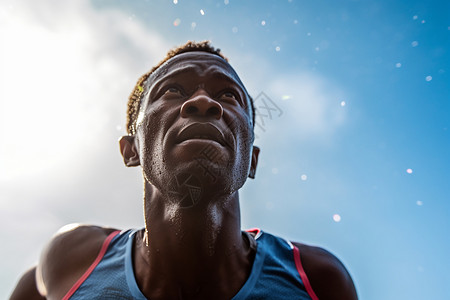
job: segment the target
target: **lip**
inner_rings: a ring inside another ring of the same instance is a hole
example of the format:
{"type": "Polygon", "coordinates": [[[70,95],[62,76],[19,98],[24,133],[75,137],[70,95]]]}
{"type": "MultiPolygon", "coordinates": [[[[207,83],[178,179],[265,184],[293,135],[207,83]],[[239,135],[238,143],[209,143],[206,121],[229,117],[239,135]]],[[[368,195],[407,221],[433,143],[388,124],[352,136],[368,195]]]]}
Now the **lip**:
{"type": "Polygon", "coordinates": [[[218,143],[223,146],[227,145],[225,138],[222,132],[214,125],[210,123],[192,123],[182,128],[176,138],[176,143],[179,144],[185,141],[192,140],[206,140],[214,141],[218,143]]]}

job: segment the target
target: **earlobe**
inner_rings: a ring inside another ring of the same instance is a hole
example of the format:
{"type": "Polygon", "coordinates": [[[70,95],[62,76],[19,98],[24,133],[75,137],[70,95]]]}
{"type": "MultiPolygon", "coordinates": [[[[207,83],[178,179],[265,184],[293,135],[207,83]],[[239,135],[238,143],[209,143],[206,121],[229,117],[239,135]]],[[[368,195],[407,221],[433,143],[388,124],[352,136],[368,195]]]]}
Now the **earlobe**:
{"type": "Polygon", "coordinates": [[[136,145],[135,136],[122,136],[119,140],[120,151],[122,155],[124,162],[127,167],[139,166],[140,165],[140,161],[138,149],[136,145]]]}
{"type": "Polygon", "coordinates": [[[256,170],[258,162],[259,152],[260,154],[260,148],[256,146],[253,146],[252,153],[250,170],[249,174],[249,178],[255,179],[256,170]]]}

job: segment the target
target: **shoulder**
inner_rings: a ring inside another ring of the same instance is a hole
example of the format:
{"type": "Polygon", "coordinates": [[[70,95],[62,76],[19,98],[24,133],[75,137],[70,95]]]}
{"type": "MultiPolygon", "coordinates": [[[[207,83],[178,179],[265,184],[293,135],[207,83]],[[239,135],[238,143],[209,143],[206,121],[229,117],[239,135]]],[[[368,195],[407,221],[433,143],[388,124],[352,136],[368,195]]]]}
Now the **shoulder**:
{"type": "Polygon", "coordinates": [[[10,296],[10,300],[44,300],[47,299],[38,292],[35,277],[36,267],[32,267],[22,275],[15,288],[10,296]]]}
{"type": "Polygon", "coordinates": [[[94,261],[98,254],[106,237],[117,229],[89,225],[71,224],[60,229],[50,241],[43,251],[36,272],[36,278],[39,291],[42,295],[46,295],[50,298],[62,298],[72,286],[84,273],[94,261]]]}
{"type": "Polygon", "coordinates": [[[352,300],[357,298],[356,290],[351,277],[346,268],[338,258],[326,250],[322,248],[299,243],[292,243],[299,249],[302,265],[304,270],[307,275],[311,285],[318,298],[322,300],[331,299],[335,300],[340,299],[352,300]]]}

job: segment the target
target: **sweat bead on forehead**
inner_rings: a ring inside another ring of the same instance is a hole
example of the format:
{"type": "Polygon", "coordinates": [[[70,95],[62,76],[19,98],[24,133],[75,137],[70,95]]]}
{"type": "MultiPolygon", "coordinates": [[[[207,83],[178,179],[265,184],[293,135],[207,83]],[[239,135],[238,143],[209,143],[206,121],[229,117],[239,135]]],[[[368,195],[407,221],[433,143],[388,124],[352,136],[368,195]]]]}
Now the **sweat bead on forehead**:
{"type": "Polygon", "coordinates": [[[236,72],[226,60],[219,56],[214,54],[202,51],[193,51],[179,54],[170,59],[162,65],[151,74],[146,82],[146,91],[150,90],[159,83],[169,78],[179,75],[184,74],[188,75],[195,72],[198,76],[216,76],[219,78],[225,79],[239,86],[245,95],[246,101],[247,103],[249,101],[246,89],[236,72]]]}

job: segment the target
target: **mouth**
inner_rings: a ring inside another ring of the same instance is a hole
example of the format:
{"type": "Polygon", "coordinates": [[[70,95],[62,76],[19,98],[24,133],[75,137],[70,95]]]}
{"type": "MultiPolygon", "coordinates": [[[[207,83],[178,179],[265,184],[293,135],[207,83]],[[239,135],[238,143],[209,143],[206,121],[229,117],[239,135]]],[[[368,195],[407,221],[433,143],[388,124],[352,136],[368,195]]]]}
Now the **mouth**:
{"type": "Polygon", "coordinates": [[[211,141],[218,143],[222,146],[227,145],[225,138],[221,131],[217,127],[210,123],[194,123],[186,126],[182,128],[176,139],[176,143],[178,144],[182,143],[186,141],[192,141],[196,140],[211,141]]]}

